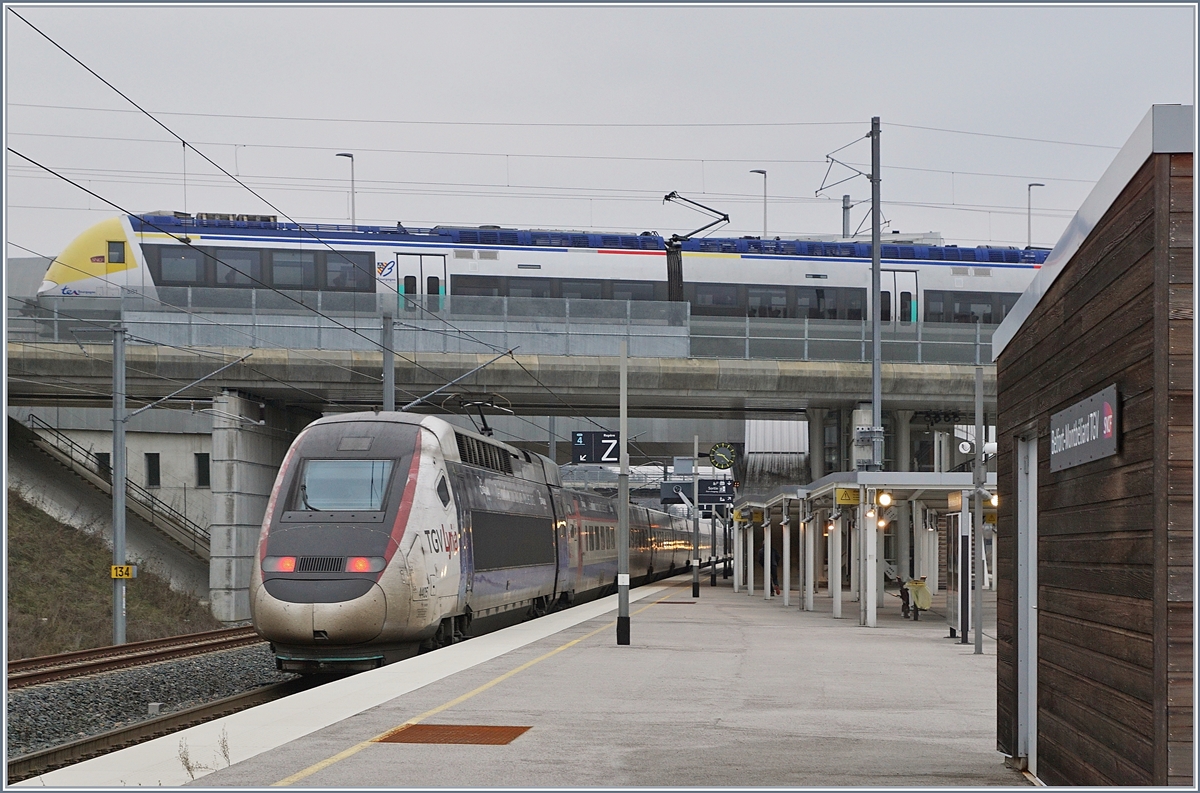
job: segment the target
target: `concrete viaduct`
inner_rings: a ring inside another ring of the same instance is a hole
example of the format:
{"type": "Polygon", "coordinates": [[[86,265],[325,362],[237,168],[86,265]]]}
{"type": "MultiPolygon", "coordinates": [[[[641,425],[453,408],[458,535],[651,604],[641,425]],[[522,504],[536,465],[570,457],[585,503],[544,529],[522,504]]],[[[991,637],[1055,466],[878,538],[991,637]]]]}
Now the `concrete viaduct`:
{"type": "MultiPolygon", "coordinates": [[[[382,403],[382,352],[365,351],[211,348],[182,349],[132,344],[127,346],[127,392],[131,399],[151,400],[163,397],[248,353],[249,359],[181,393],[176,399],[206,399],[227,390],[267,400],[280,408],[298,408],[315,412],[333,408],[371,409],[382,403]]],[[[871,364],[855,362],[690,358],[631,358],[629,362],[630,410],[633,416],[729,418],[792,416],[804,409],[847,406],[870,399],[871,364]]],[[[615,415],[618,406],[619,364],[618,357],[519,355],[501,358],[444,393],[497,394],[519,415],[615,415]]],[[[11,405],[111,405],[111,345],[62,342],[11,342],[8,346],[8,398],[11,405]]],[[[884,409],[974,412],[974,364],[883,363],[882,388],[884,409]]],[[[492,359],[492,355],[432,352],[397,354],[394,360],[398,405],[429,393],[492,359]]],[[[985,411],[995,411],[994,367],[984,366],[985,411]]]]}

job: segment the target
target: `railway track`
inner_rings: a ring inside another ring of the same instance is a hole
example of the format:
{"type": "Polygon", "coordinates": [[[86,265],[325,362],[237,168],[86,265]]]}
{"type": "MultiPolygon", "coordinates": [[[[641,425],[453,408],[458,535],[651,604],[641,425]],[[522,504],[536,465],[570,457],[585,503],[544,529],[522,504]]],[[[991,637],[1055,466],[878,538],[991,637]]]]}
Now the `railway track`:
{"type": "Polygon", "coordinates": [[[189,727],[297,693],[318,684],[314,681],[301,678],[262,687],[203,705],[145,720],[104,733],[10,759],[7,763],[7,781],[12,783],[165,735],[189,727]]]}
{"type": "Polygon", "coordinates": [[[56,655],[9,661],[7,665],[7,685],[9,690],[50,682],[177,658],[239,647],[263,641],[250,627],[218,630],[80,651],[56,655]]]}

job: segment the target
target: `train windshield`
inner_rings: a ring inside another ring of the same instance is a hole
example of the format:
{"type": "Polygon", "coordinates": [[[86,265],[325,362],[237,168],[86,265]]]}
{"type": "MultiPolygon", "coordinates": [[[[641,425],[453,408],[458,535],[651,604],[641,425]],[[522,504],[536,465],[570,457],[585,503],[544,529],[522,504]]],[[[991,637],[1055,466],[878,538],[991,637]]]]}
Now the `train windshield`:
{"type": "Polygon", "coordinates": [[[393,460],[341,460],[306,460],[293,509],[304,510],[344,511],[349,510],[382,511],[385,496],[393,465],[393,460]]]}

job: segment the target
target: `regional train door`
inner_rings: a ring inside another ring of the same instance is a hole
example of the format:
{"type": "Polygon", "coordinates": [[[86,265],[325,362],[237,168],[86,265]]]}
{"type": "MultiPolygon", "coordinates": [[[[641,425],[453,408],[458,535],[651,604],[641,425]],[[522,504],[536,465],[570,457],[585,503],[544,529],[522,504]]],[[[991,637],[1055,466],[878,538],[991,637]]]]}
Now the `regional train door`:
{"type": "Polygon", "coordinates": [[[399,293],[398,298],[401,311],[417,312],[421,306],[430,311],[439,311],[442,306],[442,298],[447,292],[446,256],[442,255],[396,253],[397,284],[399,293]]]}
{"type": "Polygon", "coordinates": [[[896,332],[908,331],[914,333],[918,315],[917,288],[917,272],[908,270],[884,270],[881,274],[881,324],[883,328],[896,332]]]}

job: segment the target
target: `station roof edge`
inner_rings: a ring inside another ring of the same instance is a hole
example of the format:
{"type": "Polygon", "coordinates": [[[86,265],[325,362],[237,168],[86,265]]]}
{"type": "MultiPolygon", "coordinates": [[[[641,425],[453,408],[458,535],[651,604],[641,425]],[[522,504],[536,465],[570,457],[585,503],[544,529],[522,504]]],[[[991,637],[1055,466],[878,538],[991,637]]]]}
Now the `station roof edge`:
{"type": "Polygon", "coordinates": [[[1033,280],[993,335],[991,359],[995,362],[1109,208],[1151,155],[1159,153],[1195,153],[1195,105],[1175,105],[1157,104],[1152,106],[1079,208],[1033,280]]]}

